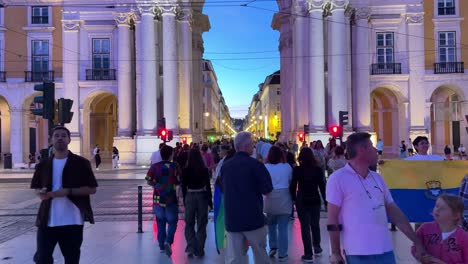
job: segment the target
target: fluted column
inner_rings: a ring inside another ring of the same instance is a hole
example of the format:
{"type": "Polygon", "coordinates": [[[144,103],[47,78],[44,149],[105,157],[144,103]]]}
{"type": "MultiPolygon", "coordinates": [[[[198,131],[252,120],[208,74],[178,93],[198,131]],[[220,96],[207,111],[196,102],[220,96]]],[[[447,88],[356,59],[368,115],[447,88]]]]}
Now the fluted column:
{"type": "Polygon", "coordinates": [[[423,13],[407,14],[408,32],[408,36],[409,50],[411,51],[411,55],[409,58],[409,83],[410,87],[409,91],[411,126],[412,134],[416,135],[417,134],[425,133],[425,122],[424,124],[425,112],[426,96],[424,84],[425,67],[424,52],[424,28],[423,13]]]}
{"type": "Polygon", "coordinates": [[[63,50],[62,48],[64,62],[62,66],[63,68],[63,80],[64,86],[63,97],[65,98],[74,100],[71,111],[75,114],[74,115],[70,123],[66,125],[73,137],[80,137],[80,118],[79,107],[80,103],[79,80],[79,56],[80,52],[79,47],[79,33],[80,23],[78,19],[79,15],[77,12],[69,11],[64,11],[63,14],[62,26],[63,32],[63,50]]]}
{"type": "Polygon", "coordinates": [[[324,0],[308,0],[309,23],[310,31],[308,35],[310,44],[308,48],[310,53],[309,78],[310,82],[309,89],[309,103],[308,107],[309,113],[309,119],[311,128],[311,132],[318,132],[325,131],[325,90],[324,47],[323,6],[324,8],[324,0]]]}
{"type": "Polygon", "coordinates": [[[157,124],[157,87],[155,74],[158,74],[156,64],[155,33],[155,28],[154,21],[155,11],[154,7],[142,6],[144,7],[140,7],[141,19],[141,67],[141,92],[140,96],[141,100],[141,113],[142,127],[143,131],[140,131],[139,134],[144,135],[154,135],[157,124]]]}
{"type": "Polygon", "coordinates": [[[353,60],[354,64],[352,68],[353,74],[354,91],[353,95],[354,99],[355,123],[358,131],[370,131],[371,127],[371,103],[370,78],[369,74],[370,70],[369,43],[369,34],[370,29],[368,21],[370,14],[370,9],[366,7],[357,9],[355,15],[355,20],[356,24],[353,28],[353,43],[355,43],[353,50],[353,60]]]}
{"type": "Polygon", "coordinates": [[[119,13],[115,15],[115,19],[118,29],[118,77],[118,136],[131,136],[132,132],[132,118],[134,110],[134,107],[132,103],[131,80],[131,58],[130,35],[130,24],[133,14],[131,13],[119,13]]]}
{"type": "Polygon", "coordinates": [[[192,26],[191,28],[192,18],[192,14],[190,9],[184,9],[179,13],[179,17],[181,32],[181,56],[182,60],[180,65],[182,66],[180,70],[182,74],[180,90],[180,94],[179,116],[180,114],[179,124],[181,131],[179,132],[186,134],[191,134],[191,128],[190,124],[191,116],[191,106],[190,104],[192,96],[191,97],[192,89],[192,26]]]}
{"type": "Polygon", "coordinates": [[[330,32],[330,49],[329,74],[328,78],[329,82],[329,88],[331,91],[331,107],[332,113],[329,114],[330,120],[329,119],[330,124],[338,124],[339,118],[339,111],[348,111],[347,84],[346,75],[346,45],[350,43],[346,43],[345,10],[349,2],[348,0],[331,0],[330,10],[332,15],[329,20],[330,32]]]}
{"type": "Polygon", "coordinates": [[[179,96],[177,84],[177,76],[178,72],[177,61],[177,51],[176,19],[177,6],[166,4],[161,8],[162,14],[162,29],[163,33],[162,37],[163,51],[163,86],[164,116],[166,119],[166,127],[178,133],[179,103],[179,96]]]}
{"type": "Polygon", "coordinates": [[[294,64],[295,76],[295,113],[295,120],[293,129],[297,130],[305,124],[308,124],[308,105],[308,92],[305,75],[306,58],[305,57],[305,47],[306,39],[305,29],[308,21],[305,17],[305,8],[298,2],[294,11],[296,15],[294,19],[293,42],[294,47],[293,50],[295,65],[294,64]]]}
{"type": "Polygon", "coordinates": [[[12,164],[23,163],[23,124],[22,120],[24,111],[21,107],[13,107],[9,109],[10,115],[10,152],[13,153],[12,158],[12,164]]]}

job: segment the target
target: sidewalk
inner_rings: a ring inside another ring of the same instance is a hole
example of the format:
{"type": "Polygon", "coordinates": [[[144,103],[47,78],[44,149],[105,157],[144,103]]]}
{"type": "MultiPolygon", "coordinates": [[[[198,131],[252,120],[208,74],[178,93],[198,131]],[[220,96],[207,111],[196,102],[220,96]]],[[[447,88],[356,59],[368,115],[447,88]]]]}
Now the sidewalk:
{"type": "MultiPolygon", "coordinates": [[[[215,248],[213,223],[210,219],[207,228],[207,239],[205,248],[206,256],[201,259],[188,259],[185,254],[184,221],[179,221],[178,227],[173,248],[174,252],[171,259],[160,253],[156,239],[155,226],[152,222],[143,222],[144,234],[137,234],[137,222],[102,222],[92,225],[86,224],[85,229],[84,240],[81,253],[81,263],[88,264],[102,264],[115,263],[119,264],[138,263],[224,263],[224,254],[218,255],[215,248]]],[[[29,232],[0,245],[0,264],[21,264],[32,263],[32,258],[35,251],[35,232],[29,232]]],[[[288,263],[302,263],[300,259],[303,252],[299,221],[290,221],[290,235],[289,258],[288,263]]],[[[410,241],[400,232],[392,232],[395,248],[397,259],[397,263],[407,264],[412,263],[417,263],[410,254],[410,241]]],[[[321,223],[322,245],[324,251],[322,256],[317,258],[314,263],[328,263],[329,249],[329,238],[325,227],[326,219],[322,218],[321,223]]],[[[55,251],[55,263],[64,263],[58,245],[55,251]]],[[[248,263],[254,263],[251,250],[248,251],[248,263]]],[[[276,259],[272,259],[272,263],[277,263],[276,259]]]]}

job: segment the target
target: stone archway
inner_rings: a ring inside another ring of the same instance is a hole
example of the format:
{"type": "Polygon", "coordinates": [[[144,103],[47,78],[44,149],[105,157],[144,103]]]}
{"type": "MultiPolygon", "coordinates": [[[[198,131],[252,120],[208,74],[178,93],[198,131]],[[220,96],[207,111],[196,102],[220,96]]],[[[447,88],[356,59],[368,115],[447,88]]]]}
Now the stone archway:
{"type": "Polygon", "coordinates": [[[101,157],[104,159],[111,159],[112,152],[113,140],[117,133],[118,128],[117,123],[117,100],[115,96],[108,92],[95,92],[87,98],[83,106],[83,154],[85,157],[92,158],[92,152],[95,145],[98,144],[100,148],[101,157]]]}
{"type": "Polygon", "coordinates": [[[462,95],[457,87],[449,85],[443,85],[434,90],[431,96],[431,112],[430,110],[431,118],[431,135],[432,151],[435,153],[442,153],[446,144],[455,150],[459,148],[460,143],[463,144],[466,137],[463,126],[461,124],[464,117],[464,108],[467,108],[467,104],[462,95]]]}
{"type": "Polygon", "coordinates": [[[11,152],[10,143],[11,134],[10,115],[10,107],[8,103],[4,97],[0,95],[0,154],[2,158],[0,159],[3,159],[3,154],[11,152]]]}
{"type": "Polygon", "coordinates": [[[400,139],[406,138],[400,136],[400,130],[402,122],[400,122],[402,115],[398,98],[394,91],[385,87],[380,87],[371,92],[371,125],[372,129],[376,134],[378,139],[382,139],[384,146],[384,155],[387,156],[397,155],[398,146],[400,142],[400,139]]]}

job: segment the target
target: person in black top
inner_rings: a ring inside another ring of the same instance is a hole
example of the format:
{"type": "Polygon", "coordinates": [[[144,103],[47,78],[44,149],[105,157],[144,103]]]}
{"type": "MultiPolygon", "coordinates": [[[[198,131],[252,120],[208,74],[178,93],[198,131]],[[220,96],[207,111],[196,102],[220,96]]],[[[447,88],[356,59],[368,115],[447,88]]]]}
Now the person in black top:
{"type": "Polygon", "coordinates": [[[294,168],[292,180],[290,187],[291,196],[296,205],[296,208],[301,227],[301,233],[303,242],[304,252],[302,259],[305,262],[313,262],[313,254],[320,256],[323,251],[320,244],[321,240],[319,223],[320,219],[320,214],[321,204],[320,193],[326,205],[324,173],[322,169],[318,164],[310,148],[303,148],[300,153],[298,158],[300,166],[294,168]],[[312,231],[314,254],[312,251],[312,246],[310,232],[312,231]]]}
{"type": "Polygon", "coordinates": [[[186,251],[189,257],[193,257],[193,255],[200,257],[204,257],[204,249],[206,237],[206,226],[208,222],[208,207],[213,208],[211,187],[210,182],[210,175],[208,170],[206,167],[200,152],[198,149],[190,149],[188,156],[187,165],[182,171],[181,183],[184,196],[185,212],[185,236],[187,243],[186,251]],[[197,229],[195,233],[195,221],[197,224],[197,229]]]}
{"type": "Polygon", "coordinates": [[[235,138],[234,142],[234,146],[237,152],[234,156],[223,164],[219,177],[223,188],[225,211],[225,225],[227,233],[227,251],[225,263],[229,264],[242,262],[246,253],[245,248],[245,241],[248,240],[249,245],[252,249],[255,263],[269,263],[270,259],[267,254],[266,249],[266,240],[267,230],[265,226],[265,217],[263,213],[263,195],[269,195],[273,189],[272,180],[270,175],[264,164],[250,156],[253,152],[254,146],[252,139],[252,134],[248,132],[239,132],[235,138]]]}

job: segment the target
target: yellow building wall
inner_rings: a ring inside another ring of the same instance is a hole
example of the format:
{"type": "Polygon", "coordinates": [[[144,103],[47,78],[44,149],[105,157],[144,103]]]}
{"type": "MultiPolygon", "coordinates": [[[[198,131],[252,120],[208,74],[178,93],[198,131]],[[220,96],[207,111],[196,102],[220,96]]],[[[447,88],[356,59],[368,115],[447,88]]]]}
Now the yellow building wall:
{"type": "Polygon", "coordinates": [[[4,12],[5,16],[4,20],[6,29],[5,34],[5,70],[7,78],[24,78],[24,73],[27,69],[27,60],[28,56],[27,51],[27,34],[22,28],[27,25],[27,7],[19,7],[7,7],[4,12]]]}
{"type": "Polygon", "coordinates": [[[63,46],[62,37],[62,24],[61,20],[62,16],[62,7],[52,7],[52,16],[53,21],[52,25],[55,29],[52,34],[53,34],[53,42],[54,44],[52,48],[52,57],[53,61],[52,64],[52,68],[55,72],[54,73],[55,78],[62,77],[63,67],[62,69],[63,61],[63,51],[62,44],[63,46]]]}
{"type": "Polygon", "coordinates": [[[460,9],[459,7],[460,17],[461,17],[465,19],[461,21],[461,47],[461,54],[462,62],[465,62],[465,67],[467,67],[468,61],[468,53],[466,49],[464,49],[468,43],[468,20],[467,22],[468,16],[468,1],[466,0],[461,0],[459,1],[460,9]]]}
{"type": "Polygon", "coordinates": [[[436,49],[434,37],[434,26],[433,22],[434,6],[434,0],[424,0],[424,20],[425,42],[425,62],[426,70],[433,70],[436,56],[436,49]]]}

